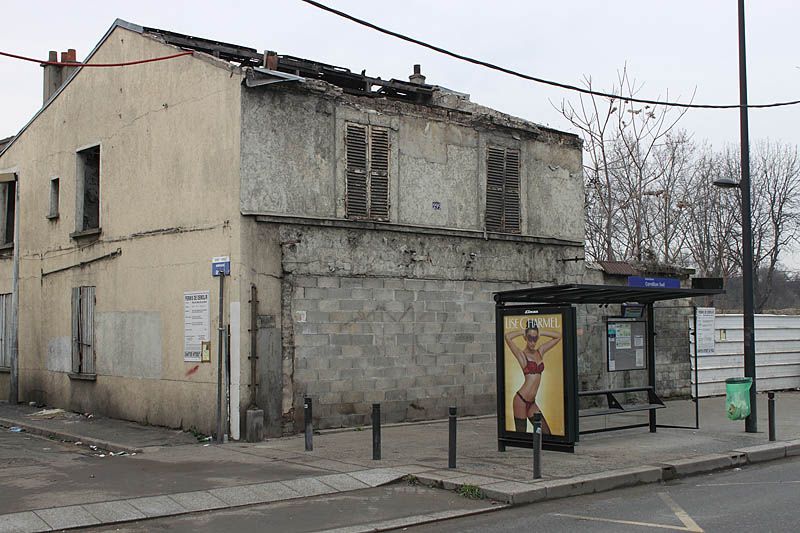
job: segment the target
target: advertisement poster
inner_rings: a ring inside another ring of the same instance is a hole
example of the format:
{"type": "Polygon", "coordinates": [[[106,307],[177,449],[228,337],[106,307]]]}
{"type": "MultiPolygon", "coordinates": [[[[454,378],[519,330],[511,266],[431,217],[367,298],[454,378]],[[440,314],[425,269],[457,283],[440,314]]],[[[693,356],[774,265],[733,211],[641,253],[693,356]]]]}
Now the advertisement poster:
{"type": "Polygon", "coordinates": [[[566,437],[564,353],[564,320],[561,313],[545,313],[535,315],[511,314],[503,316],[505,430],[530,434],[533,430],[532,421],[535,412],[539,411],[543,414],[542,434],[566,437]]]}
{"type": "Polygon", "coordinates": [[[202,362],[203,343],[210,340],[210,308],[209,291],[184,292],[184,362],[202,362]]]}

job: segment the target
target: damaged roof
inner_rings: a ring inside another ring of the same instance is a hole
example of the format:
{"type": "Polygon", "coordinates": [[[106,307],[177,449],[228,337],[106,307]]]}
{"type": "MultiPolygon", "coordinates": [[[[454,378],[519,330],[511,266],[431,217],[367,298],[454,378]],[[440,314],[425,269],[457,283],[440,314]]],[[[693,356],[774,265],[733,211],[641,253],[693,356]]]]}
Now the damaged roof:
{"type": "Polygon", "coordinates": [[[391,97],[421,102],[429,100],[436,86],[394,79],[384,80],[379,77],[366,76],[366,71],[354,74],[350,69],[287,55],[280,55],[270,51],[260,53],[253,48],[181,34],[161,29],[145,27],[142,33],[156,36],[164,42],[182,48],[202,52],[233,63],[237,63],[241,67],[265,67],[270,70],[285,73],[304,78],[321,80],[341,88],[347,93],[367,96],[371,95],[391,97]]]}
{"type": "MultiPolygon", "coordinates": [[[[249,86],[267,85],[272,82],[316,80],[341,89],[343,93],[360,96],[389,98],[414,103],[444,107],[468,113],[487,124],[526,131],[537,135],[543,131],[555,134],[578,147],[582,146],[582,140],[577,135],[544,126],[471,102],[468,95],[436,85],[426,84],[417,64],[409,81],[368,76],[366,70],[356,73],[347,68],[269,51],[260,53],[255,48],[182,34],[162,29],[140,26],[117,18],[83,62],[88,62],[116,28],[122,28],[149,36],[174,47],[199,52],[227,62],[245,71],[245,83],[249,86]]],[[[17,135],[0,141],[0,156],[6,151],[64,89],[81,70],[79,65],[17,135]]]]}

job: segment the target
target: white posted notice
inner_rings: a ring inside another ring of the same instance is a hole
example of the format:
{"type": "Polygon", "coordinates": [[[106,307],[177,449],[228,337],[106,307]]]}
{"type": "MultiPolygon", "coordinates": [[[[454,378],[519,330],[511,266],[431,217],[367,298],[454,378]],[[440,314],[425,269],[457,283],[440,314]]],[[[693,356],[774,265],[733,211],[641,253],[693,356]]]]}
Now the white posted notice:
{"type": "Polygon", "coordinates": [[[715,353],[715,341],[714,337],[715,327],[715,308],[702,308],[698,307],[696,310],[697,328],[697,348],[698,356],[713,356],[715,353]]]}
{"type": "Polygon", "coordinates": [[[210,340],[210,308],[209,291],[184,292],[184,362],[201,362],[201,342],[210,340]]]}

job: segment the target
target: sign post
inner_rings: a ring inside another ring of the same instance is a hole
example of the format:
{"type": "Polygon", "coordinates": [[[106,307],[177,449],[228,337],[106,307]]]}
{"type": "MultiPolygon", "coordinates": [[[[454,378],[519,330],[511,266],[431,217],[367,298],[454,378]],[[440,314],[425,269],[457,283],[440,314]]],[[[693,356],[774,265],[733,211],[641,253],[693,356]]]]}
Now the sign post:
{"type": "Polygon", "coordinates": [[[224,314],[224,279],[226,275],[230,275],[230,258],[226,256],[212,258],[212,276],[219,277],[219,308],[218,331],[218,354],[217,377],[217,394],[216,441],[219,445],[225,441],[223,430],[224,426],[223,415],[223,378],[224,366],[223,362],[224,358],[225,337],[224,314]]]}

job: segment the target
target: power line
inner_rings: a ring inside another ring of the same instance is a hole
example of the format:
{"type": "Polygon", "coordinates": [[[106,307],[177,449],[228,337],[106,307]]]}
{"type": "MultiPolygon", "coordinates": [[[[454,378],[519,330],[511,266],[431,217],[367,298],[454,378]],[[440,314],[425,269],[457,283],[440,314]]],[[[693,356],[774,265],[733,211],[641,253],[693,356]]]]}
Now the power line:
{"type": "Polygon", "coordinates": [[[69,62],[47,61],[37,60],[37,59],[9,53],[0,51],[0,56],[4,56],[31,62],[38,63],[42,65],[51,65],[69,67],[92,67],[99,68],[122,67],[147,63],[173,59],[179,57],[193,54],[192,50],[167,56],[117,63],[91,63],[69,62]]]}
{"type": "MultiPolygon", "coordinates": [[[[527,80],[568,90],[590,95],[616,99],[629,102],[671,107],[699,109],[740,109],[740,104],[724,105],[686,103],[652,100],[625,96],[597,91],[590,89],[528,75],[517,71],[457,53],[382,27],[312,0],[299,0],[310,5],[374,30],[457,59],[527,80]]],[[[800,100],[794,100],[764,104],[750,104],[745,107],[759,109],[790,106],[800,104],[800,100]]]]}

